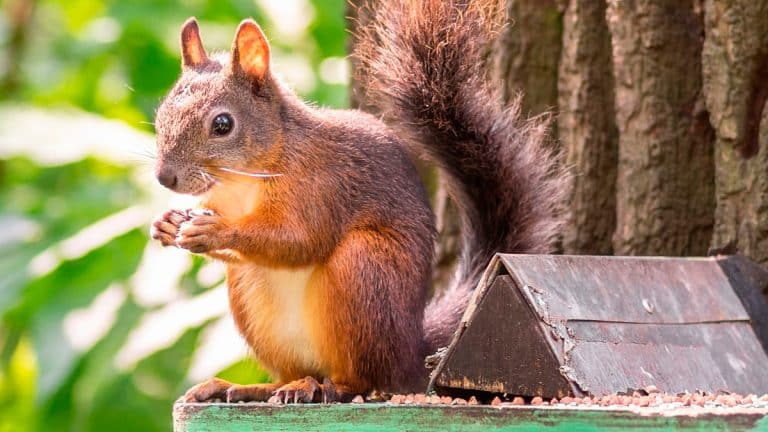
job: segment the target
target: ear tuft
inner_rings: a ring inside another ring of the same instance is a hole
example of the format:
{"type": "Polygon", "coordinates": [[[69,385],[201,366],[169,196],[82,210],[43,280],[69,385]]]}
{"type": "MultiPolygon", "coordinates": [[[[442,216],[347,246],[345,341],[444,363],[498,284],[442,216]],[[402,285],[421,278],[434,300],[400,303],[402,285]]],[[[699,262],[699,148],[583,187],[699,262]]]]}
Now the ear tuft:
{"type": "Polygon", "coordinates": [[[194,17],[190,17],[184,24],[181,31],[181,43],[182,65],[184,69],[198,67],[208,62],[208,58],[204,48],[200,37],[198,24],[194,17]]]}
{"type": "Polygon", "coordinates": [[[236,73],[240,73],[253,80],[258,82],[264,80],[268,73],[270,61],[270,49],[265,36],[261,29],[256,22],[251,19],[246,19],[241,22],[237,30],[232,49],[232,64],[236,73]]]}

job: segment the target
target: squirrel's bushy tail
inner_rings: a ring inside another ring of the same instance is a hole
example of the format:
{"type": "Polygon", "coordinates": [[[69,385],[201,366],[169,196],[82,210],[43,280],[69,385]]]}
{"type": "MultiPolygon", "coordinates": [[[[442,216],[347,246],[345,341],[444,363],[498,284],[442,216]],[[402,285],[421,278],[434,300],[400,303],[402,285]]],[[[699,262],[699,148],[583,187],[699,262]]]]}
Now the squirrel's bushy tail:
{"type": "Polygon", "coordinates": [[[519,101],[504,105],[499,87],[488,80],[485,66],[493,37],[499,32],[505,13],[502,0],[387,0],[377,2],[372,10],[362,11],[372,17],[371,22],[357,31],[358,42],[355,54],[366,99],[413,148],[437,164],[449,193],[459,208],[462,228],[462,248],[454,281],[444,294],[431,302],[425,312],[426,341],[431,349],[446,345],[457,326],[471,293],[494,253],[550,253],[559,225],[558,208],[564,188],[565,177],[554,153],[547,144],[547,119],[521,119],[519,101]]]}

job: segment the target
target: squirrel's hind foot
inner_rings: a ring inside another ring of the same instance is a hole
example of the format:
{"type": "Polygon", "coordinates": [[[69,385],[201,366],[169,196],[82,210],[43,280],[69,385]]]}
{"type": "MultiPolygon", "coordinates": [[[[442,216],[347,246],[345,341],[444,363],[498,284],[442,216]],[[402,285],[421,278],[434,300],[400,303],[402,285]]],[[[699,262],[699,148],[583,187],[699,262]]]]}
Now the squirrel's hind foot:
{"type": "Polygon", "coordinates": [[[215,402],[217,401],[230,403],[241,402],[266,402],[280,384],[260,384],[242,385],[236,384],[217,378],[213,378],[198,384],[189,389],[183,397],[185,403],[215,402]]]}
{"type": "Polygon", "coordinates": [[[346,386],[340,385],[336,385],[328,378],[324,378],[323,384],[319,384],[315,378],[309,376],[305,378],[293,381],[277,389],[269,402],[276,403],[320,403],[349,402],[354,398],[355,394],[347,390],[346,386]]]}

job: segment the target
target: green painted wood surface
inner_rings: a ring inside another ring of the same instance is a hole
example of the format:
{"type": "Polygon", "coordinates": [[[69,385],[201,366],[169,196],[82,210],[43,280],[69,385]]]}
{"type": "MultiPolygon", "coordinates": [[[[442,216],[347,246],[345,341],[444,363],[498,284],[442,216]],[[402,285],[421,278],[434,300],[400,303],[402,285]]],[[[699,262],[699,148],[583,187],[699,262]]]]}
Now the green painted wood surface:
{"type": "Polygon", "coordinates": [[[687,430],[706,431],[718,430],[741,431],[768,431],[768,410],[762,409],[731,410],[727,409],[664,411],[646,409],[635,410],[557,408],[466,406],[425,406],[378,404],[295,405],[279,406],[264,404],[177,404],[174,408],[174,431],[178,432],[315,431],[416,431],[420,432],[445,431],[667,431],[687,430]]]}

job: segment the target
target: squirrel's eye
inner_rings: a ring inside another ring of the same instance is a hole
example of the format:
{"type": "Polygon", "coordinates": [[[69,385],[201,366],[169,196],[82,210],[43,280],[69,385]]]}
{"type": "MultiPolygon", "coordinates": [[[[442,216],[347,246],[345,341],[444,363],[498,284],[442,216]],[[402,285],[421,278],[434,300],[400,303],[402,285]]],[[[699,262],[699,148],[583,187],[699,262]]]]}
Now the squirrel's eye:
{"type": "Polygon", "coordinates": [[[213,135],[221,137],[227,135],[231,130],[233,126],[234,122],[232,118],[229,114],[224,113],[216,116],[213,120],[211,130],[213,135]]]}

